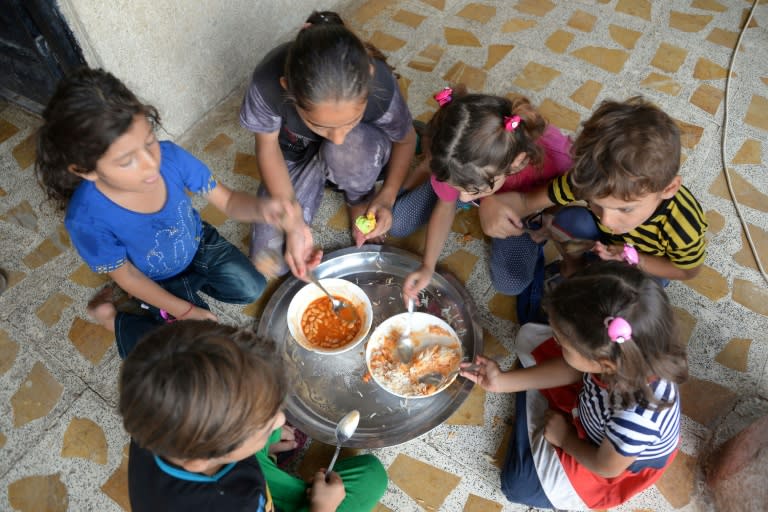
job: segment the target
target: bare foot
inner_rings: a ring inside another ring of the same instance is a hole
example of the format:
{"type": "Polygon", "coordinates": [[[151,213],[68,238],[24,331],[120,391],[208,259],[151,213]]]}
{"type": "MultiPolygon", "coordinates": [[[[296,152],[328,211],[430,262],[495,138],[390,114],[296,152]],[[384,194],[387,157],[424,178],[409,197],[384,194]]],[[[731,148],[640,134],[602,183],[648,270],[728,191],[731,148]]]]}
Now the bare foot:
{"type": "Polygon", "coordinates": [[[86,309],[87,314],[101,326],[112,332],[115,332],[114,322],[117,312],[113,300],[113,288],[107,285],[95,295],[88,303],[86,309]]]}

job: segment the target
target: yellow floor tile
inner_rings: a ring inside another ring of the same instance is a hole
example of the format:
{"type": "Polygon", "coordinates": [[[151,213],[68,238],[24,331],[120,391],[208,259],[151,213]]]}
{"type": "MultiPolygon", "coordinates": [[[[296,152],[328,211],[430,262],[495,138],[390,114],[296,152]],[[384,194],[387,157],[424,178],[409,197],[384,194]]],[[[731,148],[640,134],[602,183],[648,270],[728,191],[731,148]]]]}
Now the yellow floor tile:
{"type": "Polygon", "coordinates": [[[669,73],[675,73],[683,63],[688,53],[686,49],[672,45],[668,43],[662,42],[659,47],[651,63],[651,65],[669,73]]]}
{"type": "Polygon", "coordinates": [[[437,510],[451,491],[458,485],[461,479],[460,477],[403,454],[399,454],[388,469],[390,480],[407,494],[421,507],[428,510],[437,510]]]}
{"type": "Polygon", "coordinates": [[[714,360],[727,367],[740,372],[746,372],[749,352],[752,341],[751,339],[735,338],[730,340],[723,350],[719,352],[714,360]]]}
{"type": "Polygon", "coordinates": [[[57,404],[63,392],[63,387],[40,361],[36,362],[10,400],[13,411],[13,426],[17,428],[39,418],[47,415],[57,404]]]}
{"type": "Polygon", "coordinates": [[[588,109],[592,108],[596,99],[603,87],[602,84],[593,80],[588,80],[573,93],[570,98],[577,103],[588,109]]]}
{"type": "Polygon", "coordinates": [[[393,20],[400,23],[410,26],[412,28],[417,28],[427,17],[405,10],[400,9],[393,17],[393,20]]]}
{"type": "Polygon", "coordinates": [[[11,483],[8,487],[8,499],[15,510],[26,512],[40,511],[53,512],[66,512],[68,508],[68,491],[66,486],[61,480],[61,474],[53,474],[49,475],[38,475],[26,477],[11,483]]]}
{"type": "Polygon", "coordinates": [[[491,20],[496,15],[496,7],[490,5],[479,3],[470,3],[465,6],[457,15],[466,19],[476,21],[484,24],[491,20]]]}
{"type": "Polygon", "coordinates": [[[692,104],[713,115],[716,113],[724,96],[724,92],[722,90],[707,84],[701,84],[694,92],[690,101],[692,104]]]}
{"type": "Polygon", "coordinates": [[[746,139],[732,159],[731,163],[736,164],[760,164],[762,161],[762,155],[761,144],[759,141],[752,139],[746,139]]]}
{"type": "Polygon", "coordinates": [[[647,21],[651,21],[651,3],[647,0],[619,0],[616,5],[615,11],[627,14],[641,18],[647,21]]]}
{"type": "Polygon", "coordinates": [[[19,349],[19,344],[13,340],[7,332],[0,328],[0,376],[6,373],[13,365],[16,359],[19,349]]]}
{"type": "Polygon", "coordinates": [[[101,490],[126,512],[131,510],[128,492],[128,444],[123,449],[121,463],[118,467],[111,475],[107,481],[102,485],[101,490]]]}
{"type": "Polygon", "coordinates": [[[82,418],[74,417],[70,422],[64,435],[61,456],[65,458],[80,458],[92,461],[98,464],[104,465],[107,461],[107,453],[108,447],[106,437],[102,428],[95,422],[87,418],[82,418]]]}
{"type": "Polygon", "coordinates": [[[482,46],[478,38],[470,31],[451,27],[445,27],[444,33],[447,44],[451,45],[466,46],[478,47],[482,46]]]}
{"type": "Polygon", "coordinates": [[[609,32],[612,39],[617,43],[629,50],[634,49],[638,39],[642,34],[641,32],[629,29],[625,27],[611,24],[609,27],[609,32]]]}
{"type": "Polygon", "coordinates": [[[88,322],[79,317],[75,317],[69,331],[69,339],[80,354],[94,365],[100,362],[109,348],[111,348],[114,341],[114,333],[109,331],[102,326],[88,322]]]}
{"type": "Polygon", "coordinates": [[[617,73],[621,70],[630,54],[622,50],[592,46],[587,46],[576,50],[570,54],[574,56],[603,69],[612,73],[617,73]]]}
{"type": "Polygon", "coordinates": [[[696,472],[696,458],[679,451],[676,456],[670,467],[662,476],[656,485],[660,492],[674,508],[680,508],[686,505],[690,502],[694,486],[694,476],[696,472]]]}
{"type": "Polygon", "coordinates": [[[684,32],[699,32],[704,28],[712,21],[713,17],[712,15],[701,15],[691,14],[675,11],[674,10],[670,12],[669,25],[671,27],[684,32]]]}
{"type": "Polygon", "coordinates": [[[556,53],[564,53],[572,42],[575,36],[573,33],[562,30],[557,30],[546,39],[545,45],[552,51],[556,53]]]}

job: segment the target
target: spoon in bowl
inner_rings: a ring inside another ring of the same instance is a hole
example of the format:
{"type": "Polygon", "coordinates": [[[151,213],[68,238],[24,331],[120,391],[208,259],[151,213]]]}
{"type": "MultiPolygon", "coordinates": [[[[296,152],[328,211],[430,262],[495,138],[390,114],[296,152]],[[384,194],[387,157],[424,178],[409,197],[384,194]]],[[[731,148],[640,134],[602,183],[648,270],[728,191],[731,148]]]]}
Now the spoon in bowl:
{"type": "Polygon", "coordinates": [[[335,435],[337,443],[335,452],[326,470],[326,481],[327,481],[338,457],[343,443],[349,440],[356,430],[360,419],[360,415],[358,410],[352,410],[343,417],[337,424],[335,430],[335,435]]]}
{"type": "Polygon", "coordinates": [[[340,311],[350,306],[348,303],[333,296],[320,282],[317,276],[313,270],[307,273],[310,281],[321,289],[328,297],[331,303],[333,311],[336,315],[340,317],[340,311]]]}
{"type": "Polygon", "coordinates": [[[397,353],[402,363],[409,364],[413,355],[413,342],[410,336],[411,330],[411,323],[414,307],[414,300],[409,297],[408,304],[408,314],[405,328],[398,340],[397,345],[397,353]]]}

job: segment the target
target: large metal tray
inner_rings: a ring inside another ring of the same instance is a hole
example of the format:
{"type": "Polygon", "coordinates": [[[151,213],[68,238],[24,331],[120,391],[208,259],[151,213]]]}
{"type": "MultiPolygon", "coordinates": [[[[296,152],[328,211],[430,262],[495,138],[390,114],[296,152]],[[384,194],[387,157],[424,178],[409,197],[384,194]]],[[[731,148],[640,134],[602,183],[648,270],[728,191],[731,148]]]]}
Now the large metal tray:
{"type": "MultiPolygon", "coordinates": [[[[471,381],[460,377],[441,393],[429,398],[406,400],[391,394],[378,386],[372,379],[367,383],[363,381],[366,370],[364,353],[366,340],[355,349],[338,355],[322,355],[304,349],[293,340],[287,328],[286,313],[291,299],[305,283],[292,277],[285,281],[268,301],[258,326],[258,334],[275,340],[293,386],[285,407],[288,420],[313,438],[325,443],[335,444],[335,423],[351,409],[359,410],[361,417],[357,432],[344,446],[373,448],[400,444],[428,432],[450,417],[467,397],[473,385],[471,381]]],[[[371,299],[373,306],[373,323],[371,332],[384,320],[405,310],[401,293],[404,278],[421,265],[420,258],[408,252],[387,246],[366,245],[361,248],[346,248],[327,255],[317,269],[319,278],[333,277],[346,279],[360,286],[371,299]]],[[[462,285],[452,276],[435,273],[432,282],[422,294],[419,310],[441,317],[453,327],[462,342],[465,360],[471,360],[483,350],[482,333],[472,300],[462,285]]]]}

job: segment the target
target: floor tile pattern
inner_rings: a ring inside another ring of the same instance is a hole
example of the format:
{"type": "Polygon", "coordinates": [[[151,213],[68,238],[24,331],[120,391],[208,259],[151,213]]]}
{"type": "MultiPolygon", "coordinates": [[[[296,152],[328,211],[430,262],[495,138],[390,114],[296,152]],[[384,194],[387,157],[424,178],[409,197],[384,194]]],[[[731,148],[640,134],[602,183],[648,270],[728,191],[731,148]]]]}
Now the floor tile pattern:
{"type": "MultiPolygon", "coordinates": [[[[745,425],[750,414],[768,409],[768,288],[759,274],[728,193],[720,159],[725,87],[730,57],[752,3],[744,0],[521,0],[472,2],[465,0],[370,0],[344,3],[342,12],[352,27],[387,53],[401,75],[400,84],[415,118],[427,121],[438,106],[430,96],[448,83],[464,82],[471,91],[530,96],[550,121],[572,135],[601,100],[642,94],[661,105],[678,123],[683,135],[683,180],[703,204],[710,221],[708,257],[701,275],[686,283],[671,283],[668,290],[689,349],[691,380],[683,386],[683,433],[681,454],[658,484],[616,510],[628,511],[709,510],[711,506],[702,493],[698,461],[711,443],[721,443],[745,425]]],[[[106,281],[83,265],[71,247],[60,214],[44,197],[33,177],[34,143],[39,118],[0,101],[0,260],[9,277],[9,288],[0,297],[0,511],[127,510],[127,440],[115,410],[119,361],[111,335],[85,316],[85,302],[106,281]]],[[[387,466],[392,483],[376,511],[519,511],[527,508],[507,503],[498,488],[499,467],[510,432],[514,398],[475,389],[454,416],[433,431],[401,445],[374,451],[387,466]]],[[[761,3],[746,31],[730,90],[730,124],[725,157],[735,190],[759,253],[768,255],[768,178],[764,156],[768,148],[768,2],[761,3]]],[[[458,214],[441,265],[465,283],[478,307],[487,353],[508,367],[515,361],[511,343],[516,332],[515,299],[493,292],[488,276],[487,247],[475,211],[458,214]]],[[[260,178],[251,135],[238,125],[237,114],[243,90],[239,88],[178,141],[210,165],[217,177],[232,187],[255,192],[260,178]]],[[[328,251],[350,245],[347,217],[339,195],[328,191],[313,227],[318,241],[328,251]]],[[[277,282],[272,282],[259,302],[240,308],[213,304],[223,322],[244,324],[256,321],[277,282]]],[[[205,218],[245,251],[248,230],[201,203],[196,203],[205,218]]],[[[331,448],[313,442],[298,470],[302,475],[327,462],[331,448]]],[[[424,229],[392,243],[415,252],[423,251],[424,229]]]]}

